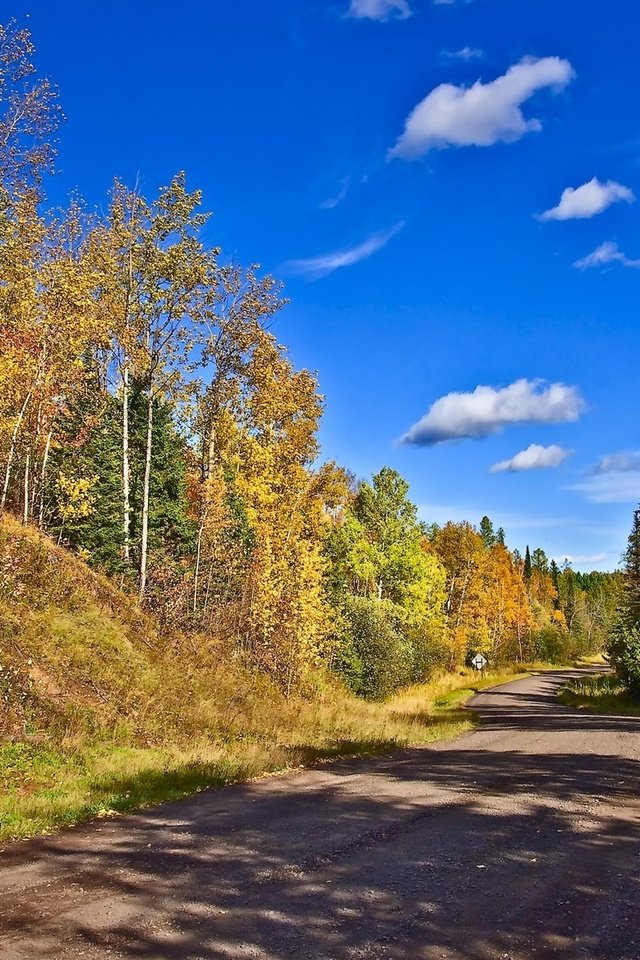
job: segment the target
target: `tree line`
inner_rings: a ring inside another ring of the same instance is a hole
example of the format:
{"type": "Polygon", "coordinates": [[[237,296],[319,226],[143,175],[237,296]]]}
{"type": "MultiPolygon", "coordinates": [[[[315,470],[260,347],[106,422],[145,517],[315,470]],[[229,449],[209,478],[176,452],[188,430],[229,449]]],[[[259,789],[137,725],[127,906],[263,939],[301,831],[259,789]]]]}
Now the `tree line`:
{"type": "Polygon", "coordinates": [[[634,512],[632,525],[623,559],[623,582],[619,604],[613,623],[608,645],[608,654],[618,678],[626,689],[636,700],[640,700],[640,505],[634,512]]]}
{"type": "Polygon", "coordinates": [[[190,191],[181,172],[152,199],[116,180],[102,215],[90,214],[77,199],[62,211],[48,206],[43,185],[56,160],[54,138],[59,112],[54,88],[35,73],[30,35],[11,24],[0,28],[0,506],[41,529],[138,597],[166,626],[223,640],[290,691],[320,667],[334,669],[357,694],[379,698],[440,668],[455,669],[476,651],[496,662],[565,658],[598,649],[607,637],[620,581],[611,574],[578,575],[567,564],[561,569],[539,549],[519,555],[485,517],[477,530],[468,523],[423,524],[402,477],[385,467],[369,481],[357,482],[336,462],[320,464],[317,434],[324,403],[314,374],[296,369],[272,331],[273,319],[286,303],[278,280],[229,261],[207,241],[209,219],[199,191],[190,191]]]}

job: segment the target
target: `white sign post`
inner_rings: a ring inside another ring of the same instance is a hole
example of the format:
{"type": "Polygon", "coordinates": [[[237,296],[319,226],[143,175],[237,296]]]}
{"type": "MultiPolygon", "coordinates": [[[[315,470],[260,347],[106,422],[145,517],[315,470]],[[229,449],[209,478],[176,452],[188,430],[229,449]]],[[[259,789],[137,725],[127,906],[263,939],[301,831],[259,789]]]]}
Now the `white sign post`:
{"type": "Polygon", "coordinates": [[[481,654],[476,654],[472,661],[472,665],[479,671],[484,671],[487,664],[486,658],[481,654]]]}

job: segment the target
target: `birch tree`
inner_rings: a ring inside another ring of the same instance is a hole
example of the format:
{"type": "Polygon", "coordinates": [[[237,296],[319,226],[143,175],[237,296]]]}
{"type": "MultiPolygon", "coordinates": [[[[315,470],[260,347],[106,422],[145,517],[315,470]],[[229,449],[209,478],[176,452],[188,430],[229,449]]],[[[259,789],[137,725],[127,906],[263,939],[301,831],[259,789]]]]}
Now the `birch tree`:
{"type": "Polygon", "coordinates": [[[113,249],[111,288],[117,301],[120,320],[117,335],[119,341],[118,364],[122,380],[123,438],[123,518],[126,545],[129,535],[128,432],[130,378],[133,374],[143,386],[146,398],[146,449],[142,493],[140,541],[138,547],[139,596],[143,598],[147,585],[149,515],[155,403],[162,398],[169,398],[176,407],[186,402],[194,389],[193,374],[201,360],[195,349],[202,346],[202,327],[208,292],[215,286],[218,250],[206,250],[199,235],[209,215],[199,212],[201,192],[187,193],[184,174],[179,173],[150,206],[134,193],[128,193],[117,184],[108,223],[113,249]]]}

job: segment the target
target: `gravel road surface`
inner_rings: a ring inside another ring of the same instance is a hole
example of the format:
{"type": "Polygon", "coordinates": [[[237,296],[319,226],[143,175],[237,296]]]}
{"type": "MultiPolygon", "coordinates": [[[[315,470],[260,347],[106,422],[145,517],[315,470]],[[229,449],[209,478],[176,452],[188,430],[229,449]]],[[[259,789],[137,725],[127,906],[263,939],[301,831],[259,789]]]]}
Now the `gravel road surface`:
{"type": "Polygon", "coordinates": [[[639,789],[640,719],[586,715],[557,704],[556,691],[574,672],[563,671],[524,679],[480,694],[471,704],[483,717],[478,731],[428,748],[398,751],[391,756],[341,761],[302,772],[211,792],[135,815],[78,827],[51,839],[16,845],[0,855],[0,959],[5,960],[48,960],[52,958],[115,958],[303,960],[543,960],[640,960],[640,793],[639,789]]]}

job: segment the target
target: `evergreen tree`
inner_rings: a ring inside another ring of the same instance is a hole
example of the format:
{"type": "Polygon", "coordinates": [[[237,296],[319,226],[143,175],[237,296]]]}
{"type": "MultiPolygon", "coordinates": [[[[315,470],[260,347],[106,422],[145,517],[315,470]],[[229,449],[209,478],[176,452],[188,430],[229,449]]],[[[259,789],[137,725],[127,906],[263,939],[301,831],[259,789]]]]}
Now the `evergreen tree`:
{"type": "Polygon", "coordinates": [[[506,544],[506,537],[504,529],[500,526],[496,532],[496,539],[497,543],[504,547],[506,544]]]}
{"type": "Polygon", "coordinates": [[[634,511],[633,523],[624,557],[624,586],[620,608],[608,648],[610,659],[620,680],[635,697],[640,699],[640,508],[634,511]]]}
{"type": "MultiPolygon", "coordinates": [[[[153,408],[154,430],[151,460],[148,530],[148,548],[152,563],[154,555],[167,555],[177,559],[192,554],[195,534],[194,523],[188,518],[188,505],[186,475],[186,446],[175,427],[170,404],[156,397],[153,408]]],[[[130,398],[130,418],[132,425],[130,438],[131,472],[131,544],[140,543],[144,496],[145,453],[147,440],[146,417],[147,394],[140,384],[134,384],[130,398]]],[[[137,546],[131,553],[139,561],[137,546]]]]}
{"type": "Polygon", "coordinates": [[[485,547],[490,548],[496,543],[496,533],[495,535],[493,524],[489,517],[485,515],[481,518],[479,530],[481,536],[485,547]]]}
{"type": "MultiPolygon", "coordinates": [[[[49,527],[71,546],[82,551],[91,563],[111,573],[122,572],[128,568],[124,561],[124,533],[121,513],[122,491],[121,452],[122,436],[122,421],[119,401],[115,397],[86,393],[65,422],[65,433],[70,441],[53,456],[51,472],[58,479],[52,484],[54,492],[49,499],[49,527]],[[86,484],[86,508],[80,511],[66,511],[60,494],[62,481],[62,492],[86,484]]],[[[153,496],[149,518],[149,547],[151,558],[154,554],[179,559],[192,553],[194,532],[192,523],[189,519],[186,479],[186,447],[175,428],[169,405],[156,399],[154,410],[156,430],[152,452],[151,488],[153,496]]],[[[142,510],[142,491],[146,439],[145,426],[144,391],[134,383],[129,400],[130,422],[131,493],[130,542],[139,540],[142,510]]]]}
{"type": "Polygon", "coordinates": [[[71,478],[77,482],[83,480],[89,483],[90,504],[84,515],[67,519],[62,514],[60,500],[54,493],[50,509],[49,525],[62,539],[85,554],[89,562],[111,573],[122,572],[123,568],[123,530],[120,516],[121,488],[120,455],[121,435],[118,404],[111,398],[86,395],[74,410],[67,425],[72,442],[58,451],[53,457],[52,472],[57,478],[57,488],[63,478],[71,478]]]}
{"type": "Polygon", "coordinates": [[[540,573],[545,575],[549,573],[549,565],[547,555],[541,548],[536,548],[531,556],[531,562],[532,570],[536,570],[540,573]]]}
{"type": "Polygon", "coordinates": [[[631,626],[640,626],[640,509],[635,509],[634,514],[632,528],[628,538],[627,548],[624,555],[624,562],[623,566],[625,578],[625,586],[623,603],[625,620],[631,626]]]}
{"type": "Polygon", "coordinates": [[[526,547],[523,570],[523,575],[526,580],[530,580],[532,575],[532,564],[530,550],[528,544],[526,547]]]}
{"type": "Polygon", "coordinates": [[[556,592],[556,597],[554,601],[554,607],[557,611],[560,607],[559,598],[559,578],[560,572],[556,561],[552,559],[550,565],[550,570],[549,570],[553,586],[556,592]]]}

